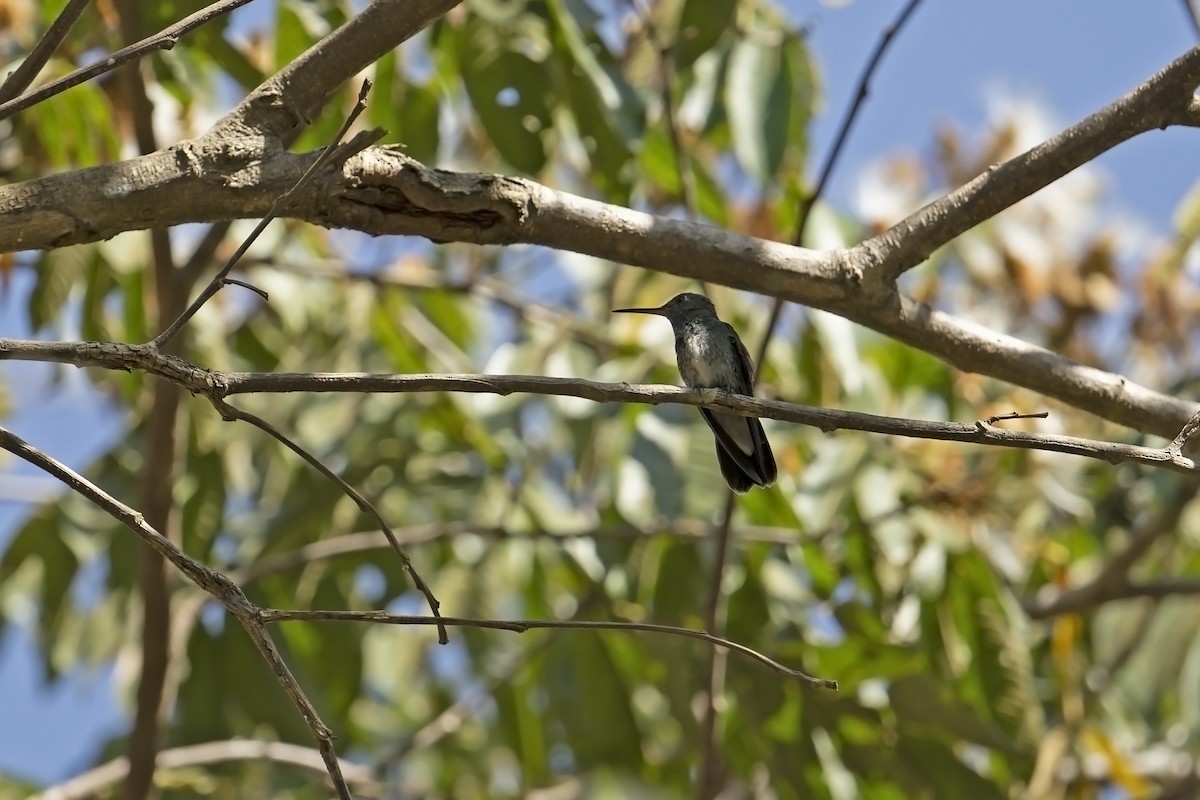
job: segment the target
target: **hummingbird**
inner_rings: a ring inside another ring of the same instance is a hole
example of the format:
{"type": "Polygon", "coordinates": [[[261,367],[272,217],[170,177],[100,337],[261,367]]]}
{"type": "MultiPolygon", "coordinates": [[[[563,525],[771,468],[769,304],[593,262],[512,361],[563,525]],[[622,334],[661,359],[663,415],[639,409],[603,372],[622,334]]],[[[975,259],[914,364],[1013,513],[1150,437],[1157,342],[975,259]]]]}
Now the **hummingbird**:
{"type": "MultiPolygon", "coordinates": [[[[693,293],[681,293],[658,308],[616,308],[613,313],[634,313],[658,315],[669,319],[673,328],[678,368],[684,383],[691,388],[712,388],[743,395],[753,395],[754,366],[747,350],[733,327],[718,318],[714,305],[707,297],[693,293]]],[[[774,483],[777,475],[776,464],[760,420],[730,411],[701,408],[700,413],[716,437],[716,452],[722,475],[731,489],[741,495],[755,485],[766,487],[774,483]]]]}

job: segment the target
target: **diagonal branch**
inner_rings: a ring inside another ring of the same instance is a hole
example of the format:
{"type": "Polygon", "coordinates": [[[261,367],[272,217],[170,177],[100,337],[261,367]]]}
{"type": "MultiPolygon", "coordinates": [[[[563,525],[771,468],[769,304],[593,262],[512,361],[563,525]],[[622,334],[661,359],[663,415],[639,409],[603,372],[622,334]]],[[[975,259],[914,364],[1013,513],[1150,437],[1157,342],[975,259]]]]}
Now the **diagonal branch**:
{"type": "MultiPolygon", "coordinates": [[[[857,117],[870,93],[871,82],[885,54],[917,8],[922,0],[909,0],[891,24],[886,27],[861,72],[853,98],[843,117],[834,138],[834,142],[824,161],[813,189],[805,195],[800,207],[792,243],[798,247],[802,244],[813,209],[823,195],[833,171],[839,160],[857,117]]],[[[754,362],[761,367],[783,310],[784,299],[776,298],[761,342],[754,362]]]]}
{"type": "Polygon", "coordinates": [[[0,426],[0,447],[55,477],[129,528],[147,544],[169,561],[193,582],[220,601],[227,611],[237,619],[274,672],[278,681],[297,707],[312,733],[330,776],[341,800],[352,800],[333,745],[332,731],[324,724],[278,652],[259,615],[260,611],[229,578],[193,560],[166,537],[146,523],[142,514],[112,497],[80,474],[34,447],[6,429],[0,426]]]}
{"type": "MultiPolygon", "coordinates": [[[[409,556],[379,510],[344,479],[317,458],[265,420],[255,415],[237,408],[214,396],[210,401],[226,421],[242,420],[249,423],[270,435],[311,465],[354,501],[362,512],[375,518],[391,547],[399,556],[405,570],[426,600],[435,619],[440,617],[440,603],[415,568],[409,556]]],[[[447,644],[449,640],[446,628],[438,626],[439,644],[447,644]]]]}
{"type": "Polygon", "coordinates": [[[257,135],[280,141],[288,141],[296,130],[308,124],[318,113],[335,90],[387,53],[460,4],[463,0],[375,0],[360,13],[316,44],[249,95],[241,104],[214,127],[212,134],[217,138],[230,129],[251,130],[257,135]]]}
{"type": "Polygon", "coordinates": [[[59,14],[17,69],[11,72],[0,87],[0,103],[6,102],[16,97],[30,85],[55,52],[89,4],[90,0],[68,0],[59,14]]]}
{"type": "Polygon", "coordinates": [[[153,52],[172,49],[185,34],[216,18],[250,2],[252,0],[225,0],[212,4],[192,14],[158,33],[127,46],[87,67],[78,69],[59,79],[46,84],[38,89],[0,104],[0,121],[77,85],[81,84],[122,65],[139,59],[153,52]]]}
{"type": "Polygon", "coordinates": [[[824,162],[813,190],[806,195],[800,208],[793,244],[800,245],[814,206],[822,196],[859,113],[870,93],[871,82],[884,56],[920,4],[921,0],[908,0],[893,22],[885,28],[861,73],[850,105],[846,111],[835,136],[833,145],[824,162]]]}
{"type": "Polygon", "coordinates": [[[958,236],[1111,149],[1142,133],[1172,125],[1200,125],[1194,106],[1194,94],[1200,82],[1200,47],[1193,49],[1118,100],[1025,153],[989,169],[960,188],[922,208],[887,231],[859,246],[872,262],[868,277],[889,283],[958,236]]]}
{"type": "Polygon", "coordinates": [[[368,80],[364,80],[355,106],[347,116],[334,139],[334,145],[324,149],[316,159],[289,190],[278,198],[252,231],[243,241],[197,298],[152,341],[156,348],[162,348],[174,338],[188,321],[229,281],[227,277],[243,255],[265,229],[313,179],[322,168],[331,163],[341,164],[347,158],[359,152],[382,138],[384,131],[377,129],[361,132],[346,142],[341,141],[354,122],[365,109],[366,99],[372,83],[368,80]]]}
{"type": "Polygon", "coordinates": [[[639,22],[655,52],[655,65],[658,75],[661,109],[672,152],[675,169],[679,176],[679,200],[688,219],[695,219],[697,208],[695,178],[691,168],[689,155],[684,146],[682,132],[676,109],[675,91],[676,77],[674,63],[674,54],[678,41],[666,41],[655,21],[653,11],[641,0],[626,0],[639,19],[639,22]]]}

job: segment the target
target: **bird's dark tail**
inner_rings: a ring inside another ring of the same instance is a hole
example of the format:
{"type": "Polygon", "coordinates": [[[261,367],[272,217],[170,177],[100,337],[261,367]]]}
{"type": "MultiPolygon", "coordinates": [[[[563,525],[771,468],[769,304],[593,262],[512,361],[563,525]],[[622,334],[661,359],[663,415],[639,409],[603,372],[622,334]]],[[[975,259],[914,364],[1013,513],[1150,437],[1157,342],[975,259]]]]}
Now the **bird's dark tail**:
{"type": "Polygon", "coordinates": [[[721,472],[728,486],[735,492],[739,494],[744,494],[756,484],[725,450],[718,441],[716,451],[721,472]]]}
{"type": "Polygon", "coordinates": [[[754,486],[771,486],[777,478],[777,468],[770,445],[759,420],[752,418],[745,418],[750,430],[753,447],[751,454],[731,453],[722,437],[717,437],[716,448],[719,464],[722,474],[730,488],[737,493],[744,493],[754,486]]]}

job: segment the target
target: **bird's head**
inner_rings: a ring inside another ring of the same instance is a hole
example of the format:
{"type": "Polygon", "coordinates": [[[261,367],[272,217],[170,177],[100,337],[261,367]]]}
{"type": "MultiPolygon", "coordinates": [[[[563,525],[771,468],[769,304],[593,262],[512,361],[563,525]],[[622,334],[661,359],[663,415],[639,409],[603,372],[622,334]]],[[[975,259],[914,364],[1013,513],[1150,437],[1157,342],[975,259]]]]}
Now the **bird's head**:
{"type": "Polygon", "coordinates": [[[660,307],[654,308],[632,308],[614,309],[612,313],[630,313],[651,314],[666,317],[674,325],[691,318],[709,316],[716,317],[715,307],[710,299],[702,295],[688,292],[677,295],[660,307]]]}

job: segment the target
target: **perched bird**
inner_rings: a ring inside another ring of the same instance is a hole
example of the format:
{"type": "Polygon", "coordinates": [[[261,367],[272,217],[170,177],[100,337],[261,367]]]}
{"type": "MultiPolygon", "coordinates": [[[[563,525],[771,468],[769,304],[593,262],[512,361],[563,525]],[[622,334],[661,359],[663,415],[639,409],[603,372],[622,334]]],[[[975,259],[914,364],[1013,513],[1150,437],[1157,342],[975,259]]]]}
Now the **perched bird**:
{"type": "MultiPolygon", "coordinates": [[[[673,326],[678,367],[684,383],[690,388],[713,388],[744,395],[753,395],[754,366],[747,350],[732,327],[718,318],[714,305],[707,297],[693,293],[683,293],[676,296],[661,307],[615,309],[613,313],[634,313],[658,315],[667,318],[673,326]]],[[[776,480],[777,470],[775,460],[761,424],[757,418],[745,417],[730,411],[701,408],[700,412],[716,437],[716,450],[721,472],[730,488],[741,494],[756,486],[770,486],[776,480]]]]}

